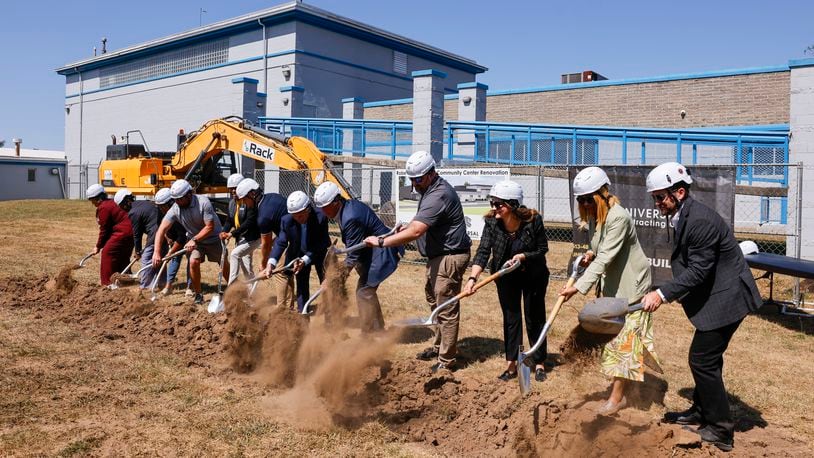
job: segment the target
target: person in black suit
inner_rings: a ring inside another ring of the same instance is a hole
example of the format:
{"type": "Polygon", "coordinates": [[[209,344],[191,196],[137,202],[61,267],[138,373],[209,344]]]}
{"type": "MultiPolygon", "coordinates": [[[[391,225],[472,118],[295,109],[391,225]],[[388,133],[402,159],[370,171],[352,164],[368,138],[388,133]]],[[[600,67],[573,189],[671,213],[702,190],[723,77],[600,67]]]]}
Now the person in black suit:
{"type": "Polygon", "coordinates": [[[659,165],[647,175],[647,189],[661,214],[671,218],[671,224],[675,231],[671,261],[673,279],[643,297],[644,310],[654,312],[664,302],[679,301],[696,330],[689,351],[689,365],[696,385],[693,394],[693,405],[685,412],[666,412],[663,421],[687,425],[699,425],[698,432],[702,440],[713,444],[723,451],[732,450],[734,443],[734,426],[722,377],[723,355],[733,335],[746,315],[759,307],[762,301],[751,273],[730,227],[716,211],[690,197],[690,186],[693,181],[688,170],[679,163],[672,162],[659,165]]]}
{"type": "Polygon", "coordinates": [[[313,207],[308,196],[303,191],[295,191],[286,199],[288,214],[282,217],[280,232],[274,243],[268,262],[273,268],[277,265],[278,261],[285,251],[287,261],[296,259],[293,269],[296,281],[297,310],[301,312],[310,295],[309,282],[311,267],[315,267],[320,283],[324,281],[324,263],[327,251],[331,244],[328,228],[328,219],[322,211],[313,207]]]}

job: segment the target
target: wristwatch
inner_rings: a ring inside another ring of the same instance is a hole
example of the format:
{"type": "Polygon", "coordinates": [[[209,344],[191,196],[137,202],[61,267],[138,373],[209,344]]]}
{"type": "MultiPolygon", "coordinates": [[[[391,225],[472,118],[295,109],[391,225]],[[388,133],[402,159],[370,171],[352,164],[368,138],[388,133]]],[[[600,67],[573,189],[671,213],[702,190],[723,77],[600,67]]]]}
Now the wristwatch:
{"type": "Polygon", "coordinates": [[[383,236],[379,236],[378,239],[378,246],[381,248],[385,247],[384,246],[385,237],[383,236]]]}

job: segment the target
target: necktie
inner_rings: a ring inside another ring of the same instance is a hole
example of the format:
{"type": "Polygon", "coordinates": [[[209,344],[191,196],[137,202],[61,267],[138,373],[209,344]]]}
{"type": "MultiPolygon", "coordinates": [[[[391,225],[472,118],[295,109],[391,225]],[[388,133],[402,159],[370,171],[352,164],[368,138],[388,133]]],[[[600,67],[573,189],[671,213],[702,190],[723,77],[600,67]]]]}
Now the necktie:
{"type": "Polygon", "coordinates": [[[301,252],[302,254],[306,254],[308,252],[307,229],[308,227],[307,222],[304,224],[300,224],[301,230],[300,246],[301,252]]]}

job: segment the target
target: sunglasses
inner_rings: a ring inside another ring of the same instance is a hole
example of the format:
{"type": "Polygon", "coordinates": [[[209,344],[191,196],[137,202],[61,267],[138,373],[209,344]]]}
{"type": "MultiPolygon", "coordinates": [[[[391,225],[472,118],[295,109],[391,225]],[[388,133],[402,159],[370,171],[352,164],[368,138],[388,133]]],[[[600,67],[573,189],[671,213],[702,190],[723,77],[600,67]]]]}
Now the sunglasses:
{"type": "Polygon", "coordinates": [[[504,201],[496,201],[492,200],[494,201],[490,201],[490,206],[495,209],[498,209],[502,207],[508,206],[508,203],[504,201]]]}
{"type": "Polygon", "coordinates": [[[655,203],[663,202],[669,195],[669,193],[662,193],[660,194],[653,194],[652,197],[655,203]]]}
{"type": "Polygon", "coordinates": [[[592,204],[595,202],[592,194],[589,195],[585,195],[579,196],[576,199],[579,204],[587,205],[588,204],[592,204]]]}
{"type": "Polygon", "coordinates": [[[414,184],[421,184],[425,177],[426,176],[420,176],[418,177],[410,177],[410,181],[414,184]]]}

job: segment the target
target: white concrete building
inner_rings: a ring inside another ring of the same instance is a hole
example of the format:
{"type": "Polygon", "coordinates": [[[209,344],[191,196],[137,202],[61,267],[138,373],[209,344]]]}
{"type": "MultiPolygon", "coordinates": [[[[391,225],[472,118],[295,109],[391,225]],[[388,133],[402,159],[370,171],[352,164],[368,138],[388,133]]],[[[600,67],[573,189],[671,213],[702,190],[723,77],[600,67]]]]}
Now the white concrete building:
{"type": "MultiPolygon", "coordinates": [[[[194,130],[210,119],[234,114],[252,120],[259,116],[304,117],[343,117],[342,99],[349,97],[372,101],[413,96],[413,72],[431,69],[445,73],[444,92],[457,93],[457,84],[471,81],[486,68],[469,59],[442,50],[305,4],[293,2],[72,63],[56,69],[66,78],[65,117],[65,151],[69,159],[70,197],[80,197],[88,183],[97,182],[96,167],[103,157],[112,135],[121,138],[133,130],[140,130],[149,148],[154,151],[175,151],[178,129],[194,130]],[[89,177],[80,177],[80,164],[89,164],[89,177]]],[[[130,133],[130,143],[143,143],[139,135],[130,133]]]]}

